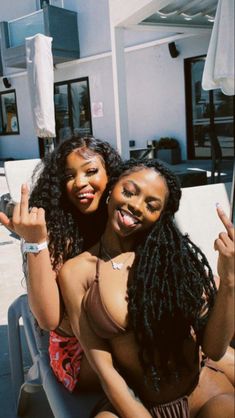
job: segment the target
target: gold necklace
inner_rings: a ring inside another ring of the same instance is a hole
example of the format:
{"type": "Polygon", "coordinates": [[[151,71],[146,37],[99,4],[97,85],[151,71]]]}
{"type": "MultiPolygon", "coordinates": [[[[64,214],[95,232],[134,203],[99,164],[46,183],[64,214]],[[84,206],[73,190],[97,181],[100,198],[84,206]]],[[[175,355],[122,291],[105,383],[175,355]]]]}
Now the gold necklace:
{"type": "Polygon", "coordinates": [[[119,263],[113,261],[112,258],[105,248],[102,242],[101,243],[101,250],[102,250],[104,255],[110,260],[108,261],[111,261],[112,268],[115,270],[121,270],[131,256],[132,254],[132,253],[128,255],[128,257],[123,262],[119,263]]]}

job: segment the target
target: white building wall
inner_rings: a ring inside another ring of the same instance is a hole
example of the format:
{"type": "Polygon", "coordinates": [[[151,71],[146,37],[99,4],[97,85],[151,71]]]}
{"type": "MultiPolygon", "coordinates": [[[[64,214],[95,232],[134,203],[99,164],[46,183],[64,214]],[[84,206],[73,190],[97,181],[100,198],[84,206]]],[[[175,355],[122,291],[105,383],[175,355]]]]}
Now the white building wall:
{"type": "Polygon", "coordinates": [[[109,9],[108,0],[64,0],[64,8],[78,12],[78,25],[80,45],[80,56],[85,57],[108,51],[111,47],[110,37],[109,14],[109,9]]]}
{"type": "MultiPolygon", "coordinates": [[[[136,140],[136,147],[146,147],[146,141],[164,136],[174,136],[180,140],[184,158],[186,158],[186,126],[184,72],[184,58],[206,54],[209,40],[209,35],[200,37],[193,37],[176,42],[180,55],[173,60],[170,56],[167,44],[138,50],[126,53],[127,87],[128,113],[130,134],[130,139],[136,140]]],[[[103,102],[103,118],[92,118],[93,133],[96,137],[109,140],[114,146],[116,142],[115,133],[115,124],[111,54],[100,59],[75,61],[71,63],[59,64],[55,70],[55,82],[89,76],[91,102],[103,102]]],[[[64,6],[69,9],[78,11],[79,30],[81,57],[86,57],[105,52],[110,52],[110,32],[107,0],[96,1],[92,0],[64,0],[64,6]]],[[[20,131],[20,135],[0,136],[0,158],[34,158],[39,156],[38,143],[34,131],[31,115],[31,109],[26,75],[16,77],[12,76],[12,86],[16,91],[20,131]]],[[[137,43],[134,40],[141,37],[139,31],[135,37],[134,33],[125,34],[128,45],[137,43]]],[[[29,1],[24,0],[19,3],[24,5],[23,12],[18,10],[18,17],[31,12],[30,10],[25,11],[26,4],[29,8],[29,1]]],[[[154,38],[154,33],[143,36],[145,40],[154,38]]],[[[0,79],[0,91],[6,90],[0,79]]],[[[17,0],[10,0],[10,3],[19,4],[17,0]]],[[[14,7],[9,7],[9,0],[7,10],[15,10],[14,7]]],[[[10,19],[10,16],[4,16],[4,19],[10,19]]]]}
{"type": "Polygon", "coordinates": [[[184,59],[187,58],[206,54],[209,41],[208,35],[203,37],[193,37],[176,42],[177,48],[180,52],[179,57],[172,59],[169,53],[167,44],[161,45],[132,52],[126,54],[127,82],[127,92],[129,121],[130,139],[136,140],[136,147],[146,147],[146,140],[158,139],[162,136],[173,136],[180,140],[183,160],[187,158],[186,151],[186,116],[185,93],[184,68],[184,59]]]}
{"type": "Polygon", "coordinates": [[[74,64],[60,64],[55,71],[55,82],[74,79],[82,77],[89,77],[90,99],[91,105],[93,103],[102,102],[103,106],[103,117],[92,117],[92,121],[93,135],[101,139],[107,140],[115,147],[115,121],[113,97],[112,68],[111,63],[111,56],[109,57],[86,62],[80,62],[78,61],[74,64]]]}
{"type": "Polygon", "coordinates": [[[0,0],[0,21],[7,21],[11,20],[16,19],[25,15],[32,13],[36,10],[36,0],[0,0]]]}
{"type": "Polygon", "coordinates": [[[0,136],[0,159],[6,159],[11,158],[18,159],[37,158],[39,157],[38,142],[36,135],[35,135],[32,117],[32,113],[31,104],[29,97],[29,93],[27,77],[26,72],[23,76],[13,77],[10,80],[13,86],[9,89],[5,89],[0,78],[0,91],[2,92],[10,90],[15,88],[16,95],[18,115],[20,134],[18,135],[10,135],[0,136]]]}
{"type": "MultiPolygon", "coordinates": [[[[128,113],[130,138],[136,141],[136,148],[146,147],[146,140],[158,139],[162,136],[174,136],[180,141],[183,159],[187,158],[186,151],[186,117],[184,73],[184,59],[187,58],[206,54],[209,41],[209,36],[187,38],[177,42],[177,48],[181,53],[175,60],[170,56],[167,44],[157,46],[126,53],[128,113]]],[[[103,102],[104,117],[92,119],[93,133],[97,137],[109,140],[115,146],[115,127],[111,57],[82,63],[71,64],[62,64],[55,72],[55,81],[59,81],[88,76],[89,80],[91,102],[103,102]]]]}

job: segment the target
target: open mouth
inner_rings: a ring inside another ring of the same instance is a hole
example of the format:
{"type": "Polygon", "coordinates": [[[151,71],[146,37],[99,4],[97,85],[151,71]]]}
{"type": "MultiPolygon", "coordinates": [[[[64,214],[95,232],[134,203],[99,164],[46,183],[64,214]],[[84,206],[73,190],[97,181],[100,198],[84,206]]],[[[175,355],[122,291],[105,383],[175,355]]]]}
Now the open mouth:
{"type": "Polygon", "coordinates": [[[137,227],[135,226],[141,223],[140,220],[129,212],[126,211],[122,209],[120,209],[118,210],[119,216],[119,218],[121,222],[125,227],[132,228],[137,227]]]}

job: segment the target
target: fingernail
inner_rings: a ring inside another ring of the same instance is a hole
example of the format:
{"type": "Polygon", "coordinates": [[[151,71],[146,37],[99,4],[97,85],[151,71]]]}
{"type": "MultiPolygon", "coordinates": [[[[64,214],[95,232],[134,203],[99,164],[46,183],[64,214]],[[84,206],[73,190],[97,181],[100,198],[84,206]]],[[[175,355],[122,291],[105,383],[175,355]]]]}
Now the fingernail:
{"type": "Polygon", "coordinates": [[[222,215],[226,214],[225,213],[221,205],[219,204],[221,203],[216,203],[216,208],[220,210],[220,214],[222,215]]]}
{"type": "Polygon", "coordinates": [[[219,209],[220,209],[221,212],[224,212],[222,207],[220,203],[217,202],[216,204],[216,208],[219,209]]]}

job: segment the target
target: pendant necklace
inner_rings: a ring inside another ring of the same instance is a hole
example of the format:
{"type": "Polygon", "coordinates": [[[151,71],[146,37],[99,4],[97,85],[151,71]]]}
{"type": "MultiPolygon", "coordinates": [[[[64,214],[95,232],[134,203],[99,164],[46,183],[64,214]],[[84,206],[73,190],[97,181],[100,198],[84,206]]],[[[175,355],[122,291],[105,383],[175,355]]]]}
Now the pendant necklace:
{"type": "Polygon", "coordinates": [[[131,256],[133,254],[129,254],[125,261],[124,261],[120,263],[114,262],[109,254],[103,245],[101,241],[101,248],[102,250],[104,255],[108,258],[111,263],[113,269],[116,270],[121,270],[131,256]]]}

